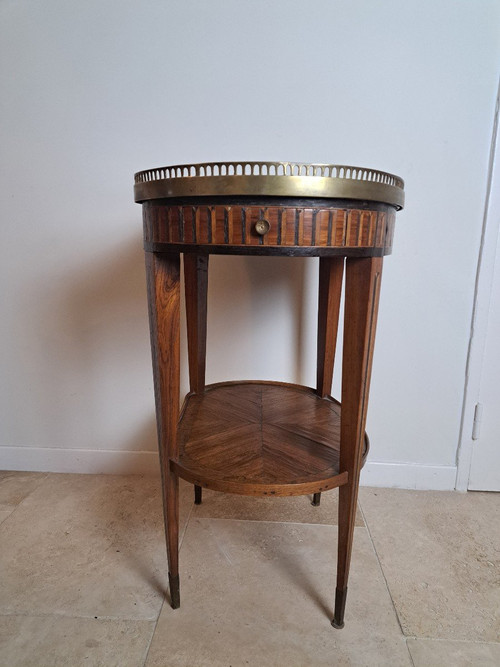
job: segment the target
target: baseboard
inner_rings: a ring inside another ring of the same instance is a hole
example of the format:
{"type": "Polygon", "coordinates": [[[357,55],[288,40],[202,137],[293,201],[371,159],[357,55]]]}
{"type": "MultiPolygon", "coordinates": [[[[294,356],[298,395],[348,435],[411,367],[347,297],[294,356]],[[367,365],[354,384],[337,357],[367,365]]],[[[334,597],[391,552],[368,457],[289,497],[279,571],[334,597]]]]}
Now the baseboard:
{"type": "Polygon", "coordinates": [[[10,470],[67,473],[102,474],[132,474],[159,475],[159,461],[157,452],[145,451],[97,450],[46,448],[18,447],[10,447],[0,447],[0,470],[10,470]]]}
{"type": "Polygon", "coordinates": [[[437,466],[407,463],[396,463],[374,462],[367,461],[362,471],[360,483],[364,486],[427,490],[455,490],[457,466],[437,466]]]}
{"type": "MultiPolygon", "coordinates": [[[[136,474],[159,475],[158,452],[146,451],[94,450],[20,447],[0,447],[0,470],[12,470],[71,473],[98,474],[136,474]]],[[[406,463],[385,463],[368,461],[361,472],[361,484],[367,486],[433,490],[453,490],[455,486],[456,466],[434,466],[406,463]]]]}

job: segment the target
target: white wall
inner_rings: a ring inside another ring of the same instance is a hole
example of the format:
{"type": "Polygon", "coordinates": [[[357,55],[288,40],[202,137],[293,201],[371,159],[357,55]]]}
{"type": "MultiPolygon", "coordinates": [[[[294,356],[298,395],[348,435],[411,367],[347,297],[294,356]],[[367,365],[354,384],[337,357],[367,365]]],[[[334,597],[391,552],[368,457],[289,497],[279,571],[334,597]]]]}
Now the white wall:
{"type": "MultiPolygon", "coordinates": [[[[500,52],[500,4],[495,0],[343,1],[237,0],[86,0],[4,0],[0,5],[1,122],[1,325],[0,467],[60,471],[140,471],[156,469],[152,386],[141,239],[141,211],[133,202],[132,175],[137,170],[165,164],[228,159],[266,159],[349,163],[391,171],[406,178],[407,208],[398,217],[393,256],[386,259],[368,422],[372,448],[364,479],[371,484],[453,487],[471,310],[500,52]]],[[[210,274],[208,380],[260,377],[314,384],[316,260],[214,257],[210,274]]]]}

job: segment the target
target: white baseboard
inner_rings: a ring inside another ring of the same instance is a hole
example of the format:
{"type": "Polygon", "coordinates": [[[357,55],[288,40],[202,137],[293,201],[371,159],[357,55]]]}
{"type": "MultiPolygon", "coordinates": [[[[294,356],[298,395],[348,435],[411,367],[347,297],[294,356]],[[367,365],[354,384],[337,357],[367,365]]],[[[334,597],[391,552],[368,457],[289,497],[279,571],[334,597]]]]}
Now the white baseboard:
{"type": "Polygon", "coordinates": [[[388,463],[368,461],[362,470],[360,484],[364,486],[427,490],[455,490],[457,466],[437,466],[407,463],[388,463]]]}
{"type": "MultiPolygon", "coordinates": [[[[68,473],[101,474],[136,474],[159,475],[159,462],[157,452],[124,451],[18,447],[0,447],[0,470],[9,470],[68,473]]],[[[451,490],[455,488],[456,466],[434,466],[406,463],[383,463],[368,461],[361,472],[361,484],[365,486],[430,490],[451,490]]]]}
{"type": "Polygon", "coordinates": [[[159,475],[159,458],[157,452],[143,451],[95,450],[21,447],[10,447],[0,447],[0,470],[10,470],[67,473],[102,474],[132,474],[159,475]]]}

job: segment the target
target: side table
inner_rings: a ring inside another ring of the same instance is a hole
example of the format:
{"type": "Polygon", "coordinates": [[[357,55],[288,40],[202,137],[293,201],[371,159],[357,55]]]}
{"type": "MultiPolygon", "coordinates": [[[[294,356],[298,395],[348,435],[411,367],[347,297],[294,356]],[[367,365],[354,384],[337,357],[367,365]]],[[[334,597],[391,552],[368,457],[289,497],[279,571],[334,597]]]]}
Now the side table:
{"type": "Polygon", "coordinates": [[[371,169],[335,165],[264,162],[226,162],[164,167],[135,174],[135,202],[142,202],[151,342],[168,561],[171,607],[180,606],[178,555],[179,514],[178,477],[195,484],[195,502],[201,502],[202,488],[253,496],[289,496],[313,494],[313,504],[319,504],[321,493],[339,486],[337,583],[333,627],[343,627],[360,473],[369,448],[365,427],[383,258],[391,252],[396,211],[404,205],[404,182],[396,176],[371,169]],[[205,373],[208,263],[210,254],[293,256],[319,256],[318,336],[317,341],[317,383],[315,388],[277,382],[243,381],[205,385],[205,373]],[[179,411],[180,253],[184,259],[190,390],[179,411]],[[341,404],[330,396],[344,271],[345,275],[345,299],[341,404]]]}

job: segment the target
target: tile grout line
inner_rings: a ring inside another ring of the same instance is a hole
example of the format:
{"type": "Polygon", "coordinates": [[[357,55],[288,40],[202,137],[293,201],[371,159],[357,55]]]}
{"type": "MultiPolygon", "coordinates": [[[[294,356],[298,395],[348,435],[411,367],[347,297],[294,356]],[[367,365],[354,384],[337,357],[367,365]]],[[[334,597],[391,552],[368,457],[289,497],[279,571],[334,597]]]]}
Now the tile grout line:
{"type": "Polygon", "coordinates": [[[191,506],[187,516],[183,530],[179,540],[179,552],[180,552],[184,538],[187,528],[192,516],[194,508],[194,503],[191,503],[191,506]]]}
{"type": "Polygon", "coordinates": [[[165,603],[165,595],[163,599],[153,630],[145,652],[144,660],[141,667],[145,667],[148,659],[150,650],[156,630],[158,625],[159,619],[165,603]]]}
{"type": "MultiPolygon", "coordinates": [[[[164,596],[154,627],[150,640],[148,644],[144,660],[141,667],[145,667],[148,659],[151,647],[156,631],[161,613],[165,604],[165,596],[164,596]]],[[[185,534],[190,520],[193,513],[194,504],[192,504],[189,511],[179,542],[179,551],[180,553],[185,534]]]]}
{"type": "Polygon", "coordinates": [[[362,515],[364,523],[372,545],[373,551],[375,555],[382,575],[388,592],[395,615],[403,637],[405,638],[405,643],[407,647],[406,637],[407,638],[404,632],[396,606],[394,602],[392,594],[390,590],[386,576],[384,571],[377,551],[374,542],[371,531],[368,524],[365,514],[361,504],[358,500],[358,506],[362,515]]]}
{"type": "MultiPolygon", "coordinates": [[[[0,526],[8,520],[16,510],[18,506],[14,506],[6,516],[2,519],[0,519],[0,526]]],[[[8,512],[8,510],[1,510],[1,512],[8,512]]]]}
{"type": "MultiPolygon", "coordinates": [[[[7,521],[24,503],[41,485],[49,476],[52,473],[43,473],[43,476],[36,485],[20,502],[13,506],[12,510],[4,520],[0,522],[0,526],[7,521]]],[[[11,471],[14,472],[21,472],[19,473],[27,472],[31,472],[29,471],[11,471]]]]}
{"type": "Polygon", "coordinates": [[[405,645],[407,649],[409,656],[411,664],[414,667],[416,667],[410,649],[408,645],[408,638],[405,638],[405,645]]]}
{"type": "MultiPolygon", "coordinates": [[[[220,517],[200,516],[196,515],[196,518],[200,520],[209,520],[232,521],[244,522],[265,523],[280,523],[290,525],[319,526],[338,528],[338,523],[321,523],[323,522],[314,523],[299,521],[292,521],[281,519],[271,519],[267,520],[255,519],[243,519],[236,517],[220,517]]],[[[356,525],[355,528],[361,528],[365,526],[356,525]]]]}
{"type": "MultiPolygon", "coordinates": [[[[154,626],[147,648],[142,666],[143,667],[146,665],[153,640],[158,624],[161,613],[165,604],[165,595],[164,595],[154,626]]],[[[181,537],[179,541],[179,553],[181,548],[185,532],[191,515],[192,507],[188,515],[181,537]]]]}
{"type": "MultiPolygon", "coordinates": [[[[118,622],[123,621],[137,623],[157,623],[161,609],[156,618],[143,618],[124,616],[99,615],[96,620],[94,615],[53,612],[32,612],[16,610],[10,611],[4,611],[0,610],[0,618],[13,617],[53,618],[64,618],[76,620],[92,620],[118,622]]],[[[464,639],[420,636],[414,635],[403,636],[406,641],[411,640],[429,642],[450,642],[470,645],[500,646],[500,642],[484,640],[464,639]]],[[[163,598],[162,605],[164,604],[165,598],[163,598]]]]}
{"type": "Polygon", "coordinates": [[[430,637],[411,635],[406,636],[407,640],[421,641],[434,642],[449,642],[467,644],[476,644],[487,645],[500,646],[500,642],[483,640],[465,639],[450,638],[448,637],[444,638],[438,637],[430,637]]]}
{"type": "Polygon", "coordinates": [[[416,667],[408,643],[408,639],[404,633],[397,609],[394,602],[387,580],[386,576],[381,564],[368,523],[361,504],[358,500],[357,504],[362,515],[366,530],[370,540],[372,547],[374,553],[387,590],[389,595],[394,612],[405,644],[410,662],[412,667],[416,667]]]}
{"type": "Polygon", "coordinates": [[[155,622],[155,618],[139,618],[120,615],[121,616],[100,615],[96,617],[96,615],[63,613],[59,612],[29,612],[16,610],[11,612],[0,611],[0,618],[11,617],[45,618],[63,618],[77,620],[92,620],[118,622],[122,621],[138,623],[151,623],[155,622]]]}

